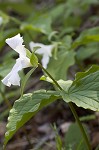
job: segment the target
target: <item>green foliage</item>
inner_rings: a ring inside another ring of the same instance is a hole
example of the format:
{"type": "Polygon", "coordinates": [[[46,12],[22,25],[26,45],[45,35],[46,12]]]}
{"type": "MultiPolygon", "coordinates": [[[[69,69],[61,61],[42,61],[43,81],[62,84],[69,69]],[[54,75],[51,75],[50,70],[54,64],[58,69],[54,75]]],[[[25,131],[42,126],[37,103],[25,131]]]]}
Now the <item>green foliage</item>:
{"type": "Polygon", "coordinates": [[[76,48],[81,45],[88,44],[94,42],[99,42],[99,28],[97,27],[95,28],[89,29],[82,32],[80,36],[73,42],[72,47],[72,48],[76,48]]]}
{"type": "Polygon", "coordinates": [[[15,11],[20,14],[21,13],[22,14],[26,14],[26,15],[31,13],[33,9],[36,9],[32,6],[34,5],[28,5],[27,3],[23,3],[21,2],[20,4],[18,3],[13,2],[15,3],[12,2],[2,2],[4,3],[0,3],[0,10],[7,11],[9,10],[9,6],[10,8],[10,9],[15,11]]]}
{"type": "Polygon", "coordinates": [[[15,62],[13,59],[9,59],[11,60],[7,60],[2,64],[0,64],[0,75],[1,77],[5,77],[11,70],[15,62]]]}
{"type": "Polygon", "coordinates": [[[55,138],[56,146],[57,150],[63,150],[63,145],[62,147],[63,144],[60,136],[57,129],[56,125],[54,123],[54,127],[53,127],[55,134],[55,138]]]}
{"type": "Polygon", "coordinates": [[[48,91],[43,90],[39,90],[41,91],[38,91],[31,93],[23,95],[24,96],[17,100],[16,100],[13,107],[10,111],[9,118],[8,117],[7,131],[5,135],[5,146],[7,143],[19,128],[22,126],[32,117],[41,109],[49,104],[53,102],[60,97],[58,92],[52,91],[46,92],[48,91]]]}
{"type": "Polygon", "coordinates": [[[15,28],[14,29],[12,28],[10,29],[9,29],[5,31],[0,32],[0,52],[2,49],[1,48],[5,45],[5,41],[6,39],[15,35],[20,32],[21,32],[19,29],[15,28]]]}
{"type": "Polygon", "coordinates": [[[51,18],[47,16],[49,15],[37,15],[35,16],[31,16],[27,21],[27,22],[22,24],[21,27],[22,30],[31,30],[39,32],[46,34],[50,34],[52,32],[51,25],[51,18]]]}
{"type": "Polygon", "coordinates": [[[97,54],[99,50],[98,49],[99,44],[98,46],[99,34],[99,27],[93,27],[95,28],[88,29],[83,31],[77,39],[73,42],[72,47],[72,48],[76,48],[79,47],[77,52],[76,55],[78,60],[82,60],[86,59],[90,57],[94,54],[98,55],[97,54]]]}
{"type": "Polygon", "coordinates": [[[80,116],[80,121],[87,121],[96,119],[96,118],[95,114],[91,114],[93,115],[89,115],[81,117],[80,116]]]}
{"type": "Polygon", "coordinates": [[[76,53],[72,51],[60,50],[57,54],[57,59],[51,58],[49,64],[48,65],[48,69],[47,67],[48,73],[49,71],[51,75],[57,80],[62,79],[66,80],[67,76],[66,75],[69,67],[73,65],[75,61],[74,58],[75,54],[76,53]]]}
{"type": "MultiPolygon", "coordinates": [[[[82,136],[78,126],[76,123],[72,123],[69,128],[65,136],[65,149],[68,150],[87,150],[87,148],[82,136]]],[[[87,133],[88,135],[88,130],[86,126],[84,125],[83,125],[85,130],[87,133]]]]}
{"type": "Polygon", "coordinates": [[[76,55],[77,59],[82,61],[88,58],[89,58],[95,54],[97,54],[99,50],[98,49],[99,46],[98,43],[91,43],[85,46],[80,47],[77,52],[76,55]]]}
{"type": "Polygon", "coordinates": [[[33,51],[30,58],[30,61],[33,67],[37,67],[38,65],[38,59],[36,55],[35,55],[33,51]]]}
{"type": "MultiPolygon", "coordinates": [[[[72,83],[72,85],[70,81],[69,87],[66,91],[63,86],[62,86],[65,91],[64,93],[64,90],[61,94],[64,100],[64,101],[68,102],[72,102],[76,104],[77,106],[82,107],[86,109],[90,109],[95,111],[99,111],[99,95],[98,91],[99,87],[99,66],[94,66],[89,69],[89,70],[85,72],[79,73],[76,75],[76,79],[72,83]]],[[[68,84],[68,81],[67,82],[68,84]]],[[[67,87],[67,84],[66,85],[67,87]]]]}

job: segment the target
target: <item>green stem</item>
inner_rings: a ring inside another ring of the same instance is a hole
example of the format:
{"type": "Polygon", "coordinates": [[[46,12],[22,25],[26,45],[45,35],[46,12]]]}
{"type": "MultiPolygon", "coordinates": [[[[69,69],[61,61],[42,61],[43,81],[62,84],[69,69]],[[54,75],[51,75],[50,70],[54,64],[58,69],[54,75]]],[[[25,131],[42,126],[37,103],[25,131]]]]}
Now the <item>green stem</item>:
{"type": "MultiPolygon", "coordinates": [[[[88,150],[91,150],[91,146],[86,133],[80,121],[78,116],[72,103],[73,102],[70,102],[68,103],[70,108],[72,112],[79,127],[83,137],[87,146],[88,150]]],[[[41,64],[38,64],[39,67],[52,79],[55,84],[60,90],[60,91],[64,91],[63,90],[58,83],[49,73],[41,64]]]]}

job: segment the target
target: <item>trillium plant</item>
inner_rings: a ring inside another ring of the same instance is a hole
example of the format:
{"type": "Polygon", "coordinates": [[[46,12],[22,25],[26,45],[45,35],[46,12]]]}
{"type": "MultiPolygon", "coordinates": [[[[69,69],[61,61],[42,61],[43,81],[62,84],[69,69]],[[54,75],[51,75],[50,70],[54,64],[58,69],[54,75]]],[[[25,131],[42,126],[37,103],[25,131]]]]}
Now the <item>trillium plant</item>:
{"type": "MultiPolygon", "coordinates": [[[[17,100],[15,102],[10,112],[8,119],[7,130],[5,135],[5,139],[4,146],[5,146],[19,128],[22,126],[41,109],[46,106],[58,99],[63,100],[68,104],[74,116],[82,135],[83,139],[84,140],[86,149],[91,150],[90,141],[82,124],[75,110],[74,103],[79,107],[82,107],[86,109],[90,109],[94,111],[99,111],[99,100],[98,96],[99,96],[98,90],[99,84],[98,85],[99,75],[99,66],[93,65],[90,69],[85,72],[81,72],[77,74],[74,81],[70,80],[64,80],[60,78],[58,81],[54,76],[52,70],[54,69],[49,69],[50,64],[54,56],[53,56],[55,49],[56,48],[54,42],[50,45],[45,45],[41,43],[34,43],[32,40],[29,44],[30,48],[30,50],[27,49],[23,43],[23,36],[22,38],[20,34],[17,34],[17,35],[11,38],[6,39],[6,43],[16,52],[17,52],[19,56],[18,57],[15,64],[10,72],[2,79],[2,83],[8,87],[13,86],[20,86],[21,88],[21,97],[17,100]],[[55,90],[46,91],[45,89],[41,90],[35,91],[32,93],[23,94],[24,92],[24,88],[30,76],[35,70],[39,66],[42,70],[44,75],[40,78],[46,82],[50,82],[55,88],[55,90]],[[19,73],[22,69],[30,67],[30,71],[25,75],[24,79],[21,79],[19,73]],[[38,62],[38,60],[40,54],[41,61],[39,60],[38,62]]],[[[60,63],[62,61],[61,56],[56,58],[56,62],[57,61],[60,63]]],[[[58,65],[54,70],[58,70],[58,65]]],[[[64,56],[69,54],[65,53],[64,56]]],[[[62,73],[60,69],[60,74],[62,73]]]]}

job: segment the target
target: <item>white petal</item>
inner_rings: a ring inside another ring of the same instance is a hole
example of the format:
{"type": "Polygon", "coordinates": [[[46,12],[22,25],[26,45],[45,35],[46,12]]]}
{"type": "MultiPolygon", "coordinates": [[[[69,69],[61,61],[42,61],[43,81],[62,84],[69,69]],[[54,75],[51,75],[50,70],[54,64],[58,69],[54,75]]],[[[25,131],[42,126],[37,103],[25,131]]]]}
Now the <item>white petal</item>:
{"type": "Polygon", "coordinates": [[[37,49],[35,53],[40,54],[46,54],[50,56],[51,56],[51,53],[54,46],[52,45],[45,45],[41,43],[37,43],[31,42],[29,44],[31,50],[33,51],[33,48],[36,47],[41,47],[37,49]]]}
{"type": "Polygon", "coordinates": [[[5,85],[10,87],[12,85],[16,85],[20,86],[20,78],[18,74],[19,73],[12,71],[14,72],[11,71],[2,81],[4,85],[5,83],[5,85]]]}
{"type": "Polygon", "coordinates": [[[47,55],[43,55],[42,60],[41,61],[44,68],[46,69],[49,62],[49,56],[47,55]]]}
{"type": "Polygon", "coordinates": [[[16,85],[20,86],[20,77],[18,73],[19,72],[13,72],[13,75],[12,73],[9,79],[9,80],[12,85],[16,85]]]}
{"type": "Polygon", "coordinates": [[[23,44],[23,38],[19,35],[21,34],[17,34],[17,35],[11,38],[6,39],[6,43],[13,49],[16,49],[16,47],[23,44]]]}
{"type": "Polygon", "coordinates": [[[6,43],[13,49],[21,55],[26,56],[26,51],[24,45],[22,45],[23,43],[23,38],[19,35],[21,34],[17,34],[17,35],[11,38],[6,39],[6,43]]]}
{"type": "Polygon", "coordinates": [[[22,69],[25,68],[32,66],[30,62],[30,59],[26,57],[21,57],[17,59],[18,62],[22,68],[22,69]]]}
{"type": "Polygon", "coordinates": [[[49,57],[53,56],[52,55],[52,51],[54,46],[52,45],[46,45],[39,43],[30,42],[29,45],[32,51],[33,51],[34,46],[35,47],[39,47],[37,46],[41,47],[39,48],[34,52],[41,55],[43,55],[42,60],[41,61],[44,68],[47,68],[47,66],[49,62],[49,57]]]}
{"type": "Polygon", "coordinates": [[[31,66],[30,61],[27,57],[22,57],[24,58],[18,58],[16,61],[16,63],[13,67],[11,71],[2,81],[5,85],[10,87],[12,85],[16,85],[20,86],[20,78],[18,72],[24,68],[31,66]]]}
{"type": "MultiPolygon", "coordinates": [[[[31,42],[29,44],[31,51],[33,51],[33,48],[36,47],[41,47],[41,48],[45,46],[41,43],[37,43],[31,42]]],[[[41,53],[42,55],[42,52],[41,53]]]]}

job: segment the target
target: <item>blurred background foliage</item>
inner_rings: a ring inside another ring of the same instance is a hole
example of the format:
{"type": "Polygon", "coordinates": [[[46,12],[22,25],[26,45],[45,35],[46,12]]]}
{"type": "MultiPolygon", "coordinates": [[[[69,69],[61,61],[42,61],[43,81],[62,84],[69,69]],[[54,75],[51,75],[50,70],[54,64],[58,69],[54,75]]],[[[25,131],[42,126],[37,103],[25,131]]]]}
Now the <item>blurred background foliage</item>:
{"type": "MultiPolygon", "coordinates": [[[[57,79],[74,79],[75,73],[78,71],[84,70],[93,64],[98,64],[99,60],[99,4],[99,0],[46,0],[0,0],[0,17],[4,18],[0,28],[0,80],[7,75],[11,69],[17,57],[16,53],[9,48],[5,43],[6,38],[10,38],[20,32],[24,39],[24,43],[29,50],[29,42],[31,41],[38,42],[46,44],[55,44],[55,49],[53,53],[53,56],[50,61],[47,70],[57,79]]],[[[9,110],[14,101],[20,96],[20,89],[17,87],[6,88],[0,81],[0,121],[6,122],[9,110]]],[[[28,82],[25,92],[29,92],[38,89],[46,87],[48,89],[53,88],[46,83],[43,85],[41,80],[39,83],[39,79],[42,74],[40,70],[38,69],[28,82]]],[[[20,74],[23,79],[24,76],[24,72],[21,72],[20,74]]],[[[26,68],[25,73],[28,73],[26,68]]],[[[2,144],[2,139],[1,142],[2,144]]]]}

